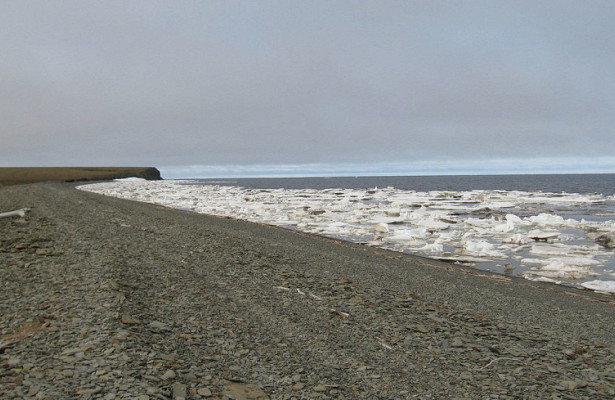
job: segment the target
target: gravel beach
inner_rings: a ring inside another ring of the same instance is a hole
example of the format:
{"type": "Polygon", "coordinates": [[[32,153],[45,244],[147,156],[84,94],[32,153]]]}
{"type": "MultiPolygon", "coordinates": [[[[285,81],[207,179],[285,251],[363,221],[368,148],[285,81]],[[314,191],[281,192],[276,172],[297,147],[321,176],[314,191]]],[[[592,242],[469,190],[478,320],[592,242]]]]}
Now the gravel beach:
{"type": "Polygon", "coordinates": [[[0,399],[520,399],[615,399],[615,296],[523,280],[436,261],[237,220],[207,216],[83,192],[64,182],[0,187],[0,212],[29,208],[25,217],[0,218],[0,399]]]}

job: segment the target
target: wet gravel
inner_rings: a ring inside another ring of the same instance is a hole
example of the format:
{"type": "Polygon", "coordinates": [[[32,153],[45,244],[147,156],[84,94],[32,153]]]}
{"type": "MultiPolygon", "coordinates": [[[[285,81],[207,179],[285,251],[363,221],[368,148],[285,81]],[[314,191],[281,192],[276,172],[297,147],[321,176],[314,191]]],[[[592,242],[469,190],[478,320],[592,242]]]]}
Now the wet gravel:
{"type": "Polygon", "coordinates": [[[510,278],[468,268],[236,220],[206,216],[77,191],[71,184],[52,183],[0,187],[0,212],[29,207],[26,217],[0,218],[0,399],[319,399],[615,399],[615,296],[510,278]]]}

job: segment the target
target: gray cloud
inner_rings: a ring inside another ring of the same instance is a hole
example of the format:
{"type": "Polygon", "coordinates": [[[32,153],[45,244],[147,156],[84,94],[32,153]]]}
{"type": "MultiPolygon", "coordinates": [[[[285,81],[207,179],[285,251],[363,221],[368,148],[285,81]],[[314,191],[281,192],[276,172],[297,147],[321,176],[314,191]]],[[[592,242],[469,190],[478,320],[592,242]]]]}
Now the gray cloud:
{"type": "Polygon", "coordinates": [[[553,157],[588,157],[611,156],[615,147],[615,35],[613,2],[595,1],[466,1],[247,2],[131,1],[33,1],[5,2],[0,5],[0,91],[0,138],[1,165],[191,165],[425,162],[553,157]]]}

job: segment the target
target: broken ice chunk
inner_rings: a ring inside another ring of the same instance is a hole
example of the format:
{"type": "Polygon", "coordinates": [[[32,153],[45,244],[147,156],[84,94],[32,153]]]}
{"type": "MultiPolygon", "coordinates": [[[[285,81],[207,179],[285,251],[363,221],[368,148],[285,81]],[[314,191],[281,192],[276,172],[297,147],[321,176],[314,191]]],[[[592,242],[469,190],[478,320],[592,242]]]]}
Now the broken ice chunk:
{"type": "Polygon", "coordinates": [[[507,256],[496,249],[495,249],[494,245],[486,241],[480,240],[478,241],[466,240],[464,244],[463,251],[466,254],[474,256],[483,257],[491,257],[504,258],[507,256]]]}
{"type": "Polygon", "coordinates": [[[615,293],[615,281],[594,280],[581,283],[581,286],[590,289],[601,292],[610,293],[615,293]]]}

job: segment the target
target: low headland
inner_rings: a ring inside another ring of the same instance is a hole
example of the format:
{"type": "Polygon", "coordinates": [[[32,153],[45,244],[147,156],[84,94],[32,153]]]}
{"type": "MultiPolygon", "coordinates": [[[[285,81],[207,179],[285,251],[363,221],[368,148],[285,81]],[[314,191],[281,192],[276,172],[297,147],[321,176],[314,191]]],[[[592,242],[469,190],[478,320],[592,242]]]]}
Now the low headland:
{"type": "Polygon", "coordinates": [[[0,187],[0,212],[21,209],[29,210],[0,220],[0,398],[9,399],[331,399],[615,399],[615,296],[499,275],[462,266],[233,219],[203,215],[76,190],[75,183],[48,182],[0,187]]]}
{"type": "Polygon", "coordinates": [[[7,185],[52,181],[72,182],[87,181],[108,180],[132,177],[137,177],[152,180],[157,180],[161,179],[160,171],[153,167],[4,167],[0,169],[0,184],[7,185]]]}

